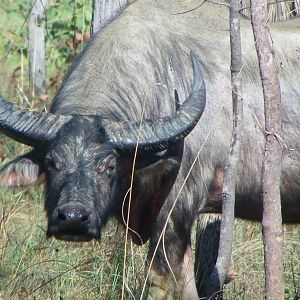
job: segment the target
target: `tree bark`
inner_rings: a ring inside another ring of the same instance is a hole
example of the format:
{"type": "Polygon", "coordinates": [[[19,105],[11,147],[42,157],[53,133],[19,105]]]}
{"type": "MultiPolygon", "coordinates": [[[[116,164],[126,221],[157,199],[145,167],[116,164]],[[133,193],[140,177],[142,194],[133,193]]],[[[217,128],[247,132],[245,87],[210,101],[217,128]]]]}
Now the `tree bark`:
{"type": "Polygon", "coordinates": [[[125,0],[94,0],[93,3],[92,23],[91,30],[91,35],[97,33],[126,8],[127,4],[130,4],[135,1],[125,0]]]}
{"type": "Polygon", "coordinates": [[[45,93],[45,78],[46,74],[45,65],[45,17],[44,12],[47,0],[32,0],[28,26],[28,43],[29,65],[29,77],[31,96],[33,97],[41,95],[45,93]]]}
{"type": "Polygon", "coordinates": [[[237,170],[240,156],[243,133],[243,112],[242,87],[240,75],[242,64],[242,59],[239,12],[240,5],[239,0],[230,0],[230,16],[229,20],[230,30],[231,60],[231,76],[232,92],[233,114],[233,121],[232,142],[226,165],[222,193],[222,214],[218,255],[216,264],[209,280],[210,285],[206,294],[213,299],[219,298],[229,269],[231,259],[234,225],[234,216],[235,194],[237,170]]]}
{"type": "Polygon", "coordinates": [[[281,118],[281,94],[277,68],[274,56],[274,51],[273,44],[267,22],[267,0],[252,0],[250,10],[255,43],[258,57],[264,96],[265,122],[266,141],[262,183],[263,189],[263,212],[262,227],[264,247],[265,269],[265,281],[266,293],[265,298],[269,300],[284,299],[282,241],[283,240],[281,211],[280,190],[281,165],[282,161],[282,145],[280,141],[282,139],[281,118]]]}

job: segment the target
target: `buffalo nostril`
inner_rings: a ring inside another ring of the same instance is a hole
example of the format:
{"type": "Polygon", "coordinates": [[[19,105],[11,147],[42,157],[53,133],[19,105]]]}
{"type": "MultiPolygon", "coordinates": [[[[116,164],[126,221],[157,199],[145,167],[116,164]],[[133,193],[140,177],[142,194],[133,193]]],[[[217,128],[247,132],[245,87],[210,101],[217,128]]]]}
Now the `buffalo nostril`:
{"type": "Polygon", "coordinates": [[[58,219],[63,220],[61,221],[66,221],[67,219],[67,217],[65,213],[61,210],[59,210],[58,213],[58,219]]]}
{"type": "Polygon", "coordinates": [[[82,222],[86,222],[87,221],[89,216],[87,215],[83,216],[82,215],[81,220],[82,222]]]}
{"type": "Polygon", "coordinates": [[[85,237],[92,236],[96,235],[99,239],[99,229],[98,225],[97,216],[95,212],[90,208],[85,206],[80,203],[74,202],[70,202],[61,205],[57,207],[48,225],[48,235],[55,235],[56,237],[68,240],[80,240],[81,238],[85,240],[85,237]]]}
{"type": "Polygon", "coordinates": [[[78,226],[84,226],[88,225],[88,220],[89,222],[90,218],[92,212],[81,205],[73,204],[67,204],[60,207],[57,211],[57,219],[59,226],[64,226],[73,227],[74,229],[78,226]]]}

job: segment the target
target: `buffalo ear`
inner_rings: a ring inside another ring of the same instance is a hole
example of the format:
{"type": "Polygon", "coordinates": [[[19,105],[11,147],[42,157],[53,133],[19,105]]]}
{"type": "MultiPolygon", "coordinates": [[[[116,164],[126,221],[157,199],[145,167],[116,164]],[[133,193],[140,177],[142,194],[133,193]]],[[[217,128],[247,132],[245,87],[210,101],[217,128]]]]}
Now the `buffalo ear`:
{"type": "Polygon", "coordinates": [[[159,189],[164,177],[170,175],[170,172],[171,173],[179,168],[180,163],[176,160],[172,158],[168,158],[166,159],[162,159],[148,166],[143,168],[136,171],[135,175],[138,179],[139,180],[139,184],[141,185],[144,192],[148,192],[152,194],[156,192],[159,189]]]}
{"type": "MultiPolygon", "coordinates": [[[[134,180],[134,188],[132,194],[132,199],[130,207],[130,213],[129,226],[131,229],[131,235],[134,242],[139,245],[144,243],[149,239],[153,225],[172,187],[177,176],[180,165],[179,161],[173,158],[163,158],[137,171],[136,170],[134,180]]],[[[125,211],[128,212],[128,201],[125,205],[125,211]]]]}
{"type": "Polygon", "coordinates": [[[24,186],[35,185],[42,182],[40,174],[41,175],[42,173],[40,165],[40,158],[36,151],[33,150],[25,154],[16,158],[12,161],[8,163],[0,169],[0,187],[7,187],[5,188],[12,187],[10,188],[17,187],[22,187],[24,186]]]}

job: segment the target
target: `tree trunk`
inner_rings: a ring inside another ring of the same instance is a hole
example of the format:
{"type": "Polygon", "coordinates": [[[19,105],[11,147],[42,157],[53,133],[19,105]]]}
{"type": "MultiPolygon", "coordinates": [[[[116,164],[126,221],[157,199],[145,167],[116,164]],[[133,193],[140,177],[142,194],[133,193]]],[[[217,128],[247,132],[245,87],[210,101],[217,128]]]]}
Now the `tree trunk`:
{"type": "Polygon", "coordinates": [[[94,0],[93,3],[92,23],[91,30],[91,35],[96,33],[102,29],[105,26],[119,14],[126,8],[127,4],[129,4],[134,1],[120,0],[94,0]]]}
{"type": "Polygon", "coordinates": [[[233,238],[234,224],[235,191],[237,171],[241,149],[243,130],[243,114],[242,87],[240,75],[242,64],[242,58],[239,13],[240,4],[239,0],[230,0],[230,16],[229,20],[230,30],[231,60],[231,76],[232,92],[233,114],[233,121],[232,142],[226,165],[222,193],[222,217],[221,222],[219,247],[217,261],[204,292],[211,299],[220,299],[224,283],[229,269],[231,258],[233,238]]]}
{"type": "Polygon", "coordinates": [[[40,95],[45,94],[45,78],[46,74],[45,69],[45,17],[44,13],[47,0],[32,0],[28,26],[28,44],[29,66],[29,71],[30,93],[33,98],[40,95]]]}
{"type": "Polygon", "coordinates": [[[274,50],[269,28],[267,25],[267,0],[251,0],[251,19],[259,64],[264,96],[265,122],[266,141],[262,183],[263,187],[263,214],[262,225],[264,248],[266,299],[271,300],[284,300],[282,241],[283,240],[280,193],[280,185],[282,153],[281,107],[281,97],[280,86],[276,64],[274,57],[274,50]]]}

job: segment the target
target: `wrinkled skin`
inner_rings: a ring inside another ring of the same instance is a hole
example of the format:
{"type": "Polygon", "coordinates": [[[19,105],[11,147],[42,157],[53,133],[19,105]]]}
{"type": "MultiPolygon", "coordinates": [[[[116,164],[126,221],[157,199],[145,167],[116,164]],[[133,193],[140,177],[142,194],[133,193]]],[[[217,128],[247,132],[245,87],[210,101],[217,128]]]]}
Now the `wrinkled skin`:
{"type": "Polygon", "coordinates": [[[112,147],[103,145],[103,134],[97,120],[73,120],[69,124],[62,128],[54,142],[49,145],[44,163],[46,179],[46,199],[45,206],[49,220],[47,235],[67,240],[88,240],[94,238],[100,239],[100,229],[106,222],[113,205],[111,200],[114,181],[114,175],[116,167],[116,154],[112,147]],[[86,209],[91,211],[89,215],[87,211],[88,219],[83,226],[89,226],[85,231],[83,227],[82,237],[74,228],[74,232],[63,228],[62,220],[60,220],[58,212],[64,205],[69,205],[74,202],[74,206],[80,204],[86,209]],[[92,127],[94,130],[90,131],[92,127]]]}

